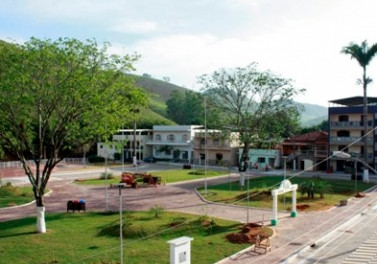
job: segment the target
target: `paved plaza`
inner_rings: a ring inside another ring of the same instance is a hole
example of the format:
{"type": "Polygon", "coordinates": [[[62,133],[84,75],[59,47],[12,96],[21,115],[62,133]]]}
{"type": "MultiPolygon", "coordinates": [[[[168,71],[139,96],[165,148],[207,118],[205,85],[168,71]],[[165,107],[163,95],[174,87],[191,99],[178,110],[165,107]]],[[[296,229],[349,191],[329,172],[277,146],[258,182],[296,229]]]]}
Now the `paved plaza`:
{"type": "MultiPolygon", "coordinates": [[[[271,241],[271,251],[264,255],[255,253],[250,249],[223,260],[219,263],[277,263],[281,262],[296,263],[294,256],[312,246],[320,244],[322,237],[332,232],[346,232],[338,229],[341,224],[348,221],[357,215],[365,214],[377,200],[377,192],[371,188],[364,198],[351,198],[346,206],[337,206],[327,211],[304,213],[298,213],[297,217],[291,218],[289,213],[278,213],[278,225],[273,227],[274,235],[271,241]]],[[[205,215],[245,222],[249,214],[249,222],[258,222],[263,221],[268,226],[272,217],[272,211],[252,208],[247,213],[247,208],[239,206],[231,206],[205,202],[196,192],[194,188],[203,186],[203,180],[197,180],[188,182],[172,184],[157,187],[151,186],[136,189],[128,188],[123,192],[123,207],[128,210],[147,210],[158,204],[168,210],[201,215],[205,215]]],[[[46,213],[66,212],[66,204],[67,200],[81,199],[85,200],[88,211],[99,211],[106,209],[105,199],[107,195],[107,209],[117,211],[119,208],[119,196],[117,188],[105,188],[101,186],[86,186],[73,184],[71,173],[67,172],[64,177],[64,173],[53,177],[47,186],[51,192],[45,199],[46,213]]],[[[0,221],[3,221],[35,215],[35,204],[28,205],[0,210],[0,221]]],[[[208,179],[208,185],[237,179],[239,175],[233,174],[229,176],[208,179]]]]}

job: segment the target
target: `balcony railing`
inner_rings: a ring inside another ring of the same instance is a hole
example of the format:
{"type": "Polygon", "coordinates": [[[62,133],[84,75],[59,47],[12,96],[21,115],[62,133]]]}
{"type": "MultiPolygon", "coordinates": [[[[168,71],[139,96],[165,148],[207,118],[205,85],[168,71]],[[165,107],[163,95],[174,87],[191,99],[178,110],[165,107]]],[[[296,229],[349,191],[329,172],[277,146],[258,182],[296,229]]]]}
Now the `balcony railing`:
{"type": "MultiPolygon", "coordinates": [[[[360,137],[330,137],[330,144],[349,144],[355,142],[357,143],[355,144],[362,144],[364,141],[364,139],[360,139],[360,137]]],[[[367,138],[367,143],[369,144],[373,144],[373,138],[367,138]]]]}
{"type": "MultiPolygon", "coordinates": [[[[363,128],[364,124],[362,121],[331,121],[330,123],[330,127],[333,128],[363,128]]],[[[372,126],[372,121],[368,121],[368,127],[371,128],[372,126]]]]}
{"type": "Polygon", "coordinates": [[[191,140],[170,140],[172,139],[166,140],[161,140],[151,139],[147,141],[146,144],[151,145],[187,145],[191,144],[191,140]]]}

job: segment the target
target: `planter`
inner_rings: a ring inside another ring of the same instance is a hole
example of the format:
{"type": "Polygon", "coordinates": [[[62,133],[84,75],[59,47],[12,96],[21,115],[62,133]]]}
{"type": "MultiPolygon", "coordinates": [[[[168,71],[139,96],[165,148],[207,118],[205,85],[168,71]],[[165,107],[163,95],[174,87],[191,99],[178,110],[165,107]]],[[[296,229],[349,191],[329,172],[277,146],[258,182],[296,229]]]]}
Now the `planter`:
{"type": "Polygon", "coordinates": [[[348,201],[346,200],[340,200],[340,204],[338,205],[342,206],[346,206],[348,201]]]}

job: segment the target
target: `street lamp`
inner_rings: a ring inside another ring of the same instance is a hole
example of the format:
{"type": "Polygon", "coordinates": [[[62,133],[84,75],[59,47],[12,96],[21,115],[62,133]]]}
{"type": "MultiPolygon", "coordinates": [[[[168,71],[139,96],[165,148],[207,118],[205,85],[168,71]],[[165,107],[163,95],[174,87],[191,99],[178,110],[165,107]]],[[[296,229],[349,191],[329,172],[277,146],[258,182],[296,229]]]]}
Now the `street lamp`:
{"type": "Polygon", "coordinates": [[[118,187],[119,191],[119,207],[120,225],[120,263],[123,264],[123,233],[122,226],[123,228],[123,223],[122,210],[123,212],[122,205],[122,194],[121,189],[125,187],[127,185],[124,183],[120,183],[116,185],[118,187]]]}
{"type": "MultiPolygon", "coordinates": [[[[342,151],[334,151],[332,156],[345,159],[350,159],[354,160],[355,166],[354,164],[355,172],[355,191],[356,193],[357,183],[357,162],[363,163],[362,164],[370,169],[375,173],[377,174],[377,171],[368,164],[361,160],[351,156],[351,155],[342,151]]],[[[369,182],[369,178],[366,173],[366,178],[364,179],[362,179],[368,183],[369,182]]]]}
{"type": "Polygon", "coordinates": [[[136,149],[136,114],[140,112],[140,110],[138,109],[132,109],[132,111],[134,114],[134,123],[133,144],[133,155],[134,153],[133,160],[133,165],[136,166],[137,166],[136,149]]]}

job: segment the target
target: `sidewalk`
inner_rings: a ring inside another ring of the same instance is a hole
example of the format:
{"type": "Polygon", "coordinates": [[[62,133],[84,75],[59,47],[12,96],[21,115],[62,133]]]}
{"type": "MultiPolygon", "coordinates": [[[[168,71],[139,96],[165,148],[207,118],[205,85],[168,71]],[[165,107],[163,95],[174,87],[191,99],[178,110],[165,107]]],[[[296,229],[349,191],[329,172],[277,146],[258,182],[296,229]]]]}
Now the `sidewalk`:
{"type": "Polygon", "coordinates": [[[263,263],[267,264],[283,262],[291,255],[299,251],[316,244],[321,237],[329,233],[356,215],[361,213],[371,208],[371,205],[377,201],[377,191],[374,189],[368,192],[366,197],[362,198],[351,198],[348,202],[348,206],[338,206],[324,212],[315,212],[298,214],[297,218],[288,218],[290,217],[279,218],[278,226],[274,227],[275,235],[271,240],[271,251],[265,255],[261,255],[250,250],[226,259],[220,262],[221,264],[250,263],[263,263]]]}

